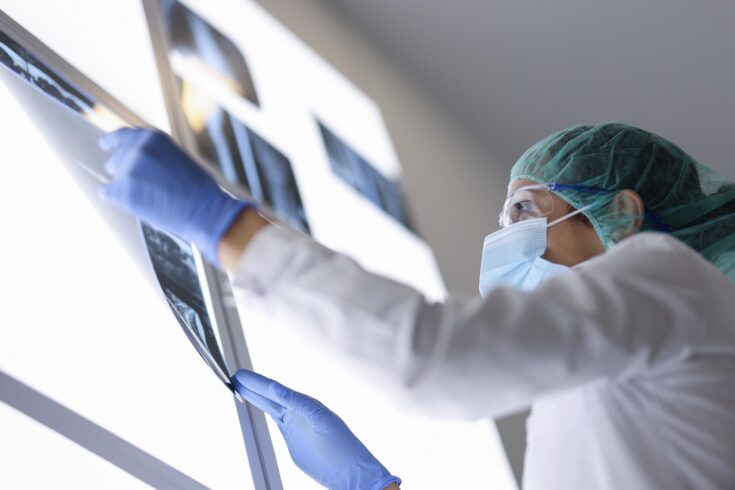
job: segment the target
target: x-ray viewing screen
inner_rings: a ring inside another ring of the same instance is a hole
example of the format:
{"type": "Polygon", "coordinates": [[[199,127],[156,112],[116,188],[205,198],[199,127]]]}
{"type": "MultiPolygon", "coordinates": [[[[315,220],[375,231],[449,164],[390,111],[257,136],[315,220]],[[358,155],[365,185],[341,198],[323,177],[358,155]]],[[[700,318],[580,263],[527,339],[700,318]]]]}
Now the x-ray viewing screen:
{"type": "MultiPolygon", "coordinates": [[[[104,132],[94,124],[124,125],[122,120],[65,81],[48,67],[24,50],[5,35],[0,32],[0,57],[18,76],[6,73],[2,77],[6,84],[13,87],[14,93],[57,153],[69,164],[69,171],[79,175],[78,179],[93,197],[96,187],[107,179],[103,166],[105,155],[98,147],[97,140],[104,132]]],[[[187,334],[195,334],[209,350],[215,362],[227,373],[205,304],[191,247],[174,237],[145,226],[143,232],[150,260],[161,288],[176,317],[187,334]]],[[[107,212],[109,221],[133,254],[140,247],[140,232],[136,220],[120,214],[107,212]]],[[[138,259],[142,268],[151,267],[144,259],[138,259]]]]}
{"type": "MultiPolygon", "coordinates": [[[[228,373],[200,278],[197,258],[188,243],[144,225],[98,197],[98,189],[107,178],[103,164],[107,155],[99,149],[98,138],[106,131],[125,125],[125,121],[37,56],[26,51],[6,34],[0,31],[0,134],[4,135],[0,165],[0,221],[3,243],[0,259],[0,315],[5,322],[0,331],[0,370],[83,418],[127,441],[159,464],[172,466],[208,488],[248,487],[252,482],[234,398],[211,371],[228,373]]],[[[28,440],[22,450],[33,455],[34,441],[28,440]]]]}
{"type": "Polygon", "coordinates": [[[157,230],[143,223],[142,229],[146,244],[156,276],[167,300],[180,322],[184,323],[187,331],[197,337],[210,353],[213,361],[217,363],[223,372],[230,373],[221,354],[217,336],[211,323],[203,293],[192,248],[189,244],[172,235],[157,230]]]}
{"type": "Polygon", "coordinates": [[[319,126],[330,164],[334,173],[370,201],[383,210],[407,228],[412,229],[399,184],[390,180],[377,170],[325,125],[318,121],[319,126]]]}
{"type": "Polygon", "coordinates": [[[211,79],[257,105],[258,98],[250,71],[244,56],[232,41],[183,4],[175,0],[162,0],[161,5],[165,20],[165,25],[171,49],[170,56],[174,71],[182,64],[187,64],[192,69],[205,72],[211,79]]]}
{"type": "Polygon", "coordinates": [[[240,186],[257,200],[270,206],[279,217],[291,225],[307,233],[310,229],[299,190],[289,159],[263,138],[250,129],[235,116],[221,108],[193,83],[185,79],[177,78],[180,90],[182,111],[195,141],[197,153],[210,163],[230,182],[240,186]]]}

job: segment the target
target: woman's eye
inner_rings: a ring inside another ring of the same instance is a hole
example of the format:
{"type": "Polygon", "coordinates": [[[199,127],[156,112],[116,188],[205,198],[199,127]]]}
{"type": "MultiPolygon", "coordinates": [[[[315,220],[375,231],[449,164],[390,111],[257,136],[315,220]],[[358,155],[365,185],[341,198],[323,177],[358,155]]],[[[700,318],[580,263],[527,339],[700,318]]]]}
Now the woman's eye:
{"type": "Polygon", "coordinates": [[[522,200],[524,201],[519,201],[513,204],[511,215],[511,222],[513,223],[525,220],[526,219],[532,218],[537,216],[536,207],[532,200],[522,200]]]}
{"type": "Polygon", "coordinates": [[[535,208],[533,201],[529,200],[524,200],[515,203],[514,206],[515,211],[520,212],[524,212],[533,211],[535,208]]]}

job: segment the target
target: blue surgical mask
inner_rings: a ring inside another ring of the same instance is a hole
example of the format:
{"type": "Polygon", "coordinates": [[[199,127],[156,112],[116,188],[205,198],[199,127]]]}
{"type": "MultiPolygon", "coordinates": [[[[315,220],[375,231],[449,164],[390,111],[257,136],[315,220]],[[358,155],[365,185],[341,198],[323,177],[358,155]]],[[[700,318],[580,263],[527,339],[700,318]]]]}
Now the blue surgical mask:
{"type": "Polygon", "coordinates": [[[485,297],[492,288],[500,285],[513,286],[525,290],[533,290],[546,279],[567,271],[568,267],[550,262],[540,257],[545,253],[547,245],[547,228],[577,213],[573,212],[547,225],[547,218],[540,218],[530,219],[518,222],[491,234],[485,238],[482,256],[479,286],[481,296],[485,297]]]}

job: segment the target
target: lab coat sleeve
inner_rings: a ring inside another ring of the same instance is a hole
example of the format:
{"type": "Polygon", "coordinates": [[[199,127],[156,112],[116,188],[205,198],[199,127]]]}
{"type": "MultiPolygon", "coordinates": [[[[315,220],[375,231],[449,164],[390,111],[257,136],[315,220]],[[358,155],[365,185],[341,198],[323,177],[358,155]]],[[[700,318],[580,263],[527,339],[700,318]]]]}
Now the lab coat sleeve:
{"type": "Polygon", "coordinates": [[[666,235],[647,233],[630,238],[576,270],[551,279],[531,293],[499,286],[484,298],[450,295],[444,303],[432,303],[410,287],[365,271],[355,261],[305,238],[270,226],[255,236],[232,279],[235,291],[259,300],[294,328],[312,335],[345,354],[374,374],[371,378],[393,392],[398,399],[437,415],[470,418],[508,413],[528,405],[536,398],[602,378],[622,378],[685,358],[695,350],[712,345],[733,345],[732,329],[712,312],[732,298],[732,283],[686,245],[666,235]]]}

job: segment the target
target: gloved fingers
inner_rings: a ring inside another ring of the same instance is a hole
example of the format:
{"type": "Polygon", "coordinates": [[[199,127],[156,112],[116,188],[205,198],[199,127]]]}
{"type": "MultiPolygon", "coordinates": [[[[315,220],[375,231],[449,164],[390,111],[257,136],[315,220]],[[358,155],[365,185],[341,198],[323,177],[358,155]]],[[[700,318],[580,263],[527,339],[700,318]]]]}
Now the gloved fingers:
{"type": "Polygon", "coordinates": [[[271,400],[239,384],[234,384],[235,388],[240,395],[250,403],[264,412],[267,413],[277,421],[281,421],[286,408],[271,400]]]}
{"type": "Polygon", "coordinates": [[[98,196],[105,201],[121,204],[125,201],[125,197],[128,192],[128,186],[122,182],[113,182],[98,187],[98,196]]]}
{"type": "Polygon", "coordinates": [[[239,369],[232,378],[232,382],[235,387],[242,386],[255,393],[272,401],[276,401],[269,390],[269,385],[276,383],[275,381],[260,374],[246,369],[239,369]]]}
{"type": "Polygon", "coordinates": [[[297,415],[308,416],[317,408],[324,407],[321,403],[316,400],[301,393],[295,391],[271,379],[251,371],[241,369],[236,372],[232,379],[235,387],[240,385],[285,408],[294,411],[297,415]]]}
{"type": "Polygon", "coordinates": [[[105,151],[111,151],[119,147],[132,140],[137,134],[143,130],[138,128],[124,127],[101,136],[98,143],[101,149],[105,151]]]}
{"type": "MultiPolygon", "coordinates": [[[[115,147],[112,151],[108,159],[104,162],[104,167],[107,173],[113,177],[113,178],[120,174],[124,174],[128,169],[136,160],[139,154],[136,147],[138,146],[141,140],[147,136],[147,132],[143,130],[130,130],[136,132],[128,134],[126,141],[115,147]]],[[[122,128],[126,130],[131,128],[122,128]]]]}
{"type": "Polygon", "coordinates": [[[318,410],[324,408],[323,404],[317,400],[306,395],[290,389],[275,381],[270,384],[269,388],[270,394],[269,398],[297,414],[308,418],[318,410]]]}

